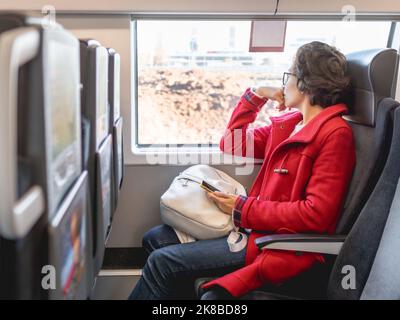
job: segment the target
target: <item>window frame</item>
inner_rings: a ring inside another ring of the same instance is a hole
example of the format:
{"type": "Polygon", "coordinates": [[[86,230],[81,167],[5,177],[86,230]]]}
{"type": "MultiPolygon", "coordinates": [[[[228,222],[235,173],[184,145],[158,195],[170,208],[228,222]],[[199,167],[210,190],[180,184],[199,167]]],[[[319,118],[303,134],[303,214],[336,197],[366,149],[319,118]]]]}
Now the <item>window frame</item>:
{"type": "MultiPolygon", "coordinates": [[[[245,165],[251,163],[258,164],[264,162],[259,159],[246,158],[229,155],[222,152],[217,144],[165,144],[161,145],[155,144],[139,144],[138,89],[138,48],[137,22],[140,20],[175,20],[187,21],[202,20],[228,21],[271,20],[304,21],[338,21],[343,20],[344,15],[327,15],[321,14],[305,15],[301,14],[281,15],[262,15],[246,14],[242,15],[234,14],[207,14],[173,13],[138,13],[131,15],[131,34],[130,38],[131,44],[131,93],[132,101],[130,109],[130,115],[131,125],[129,129],[130,135],[130,153],[126,162],[132,165],[191,165],[200,163],[204,163],[216,165],[245,165]],[[167,163],[158,163],[152,164],[147,161],[149,156],[163,156],[169,159],[167,163]],[[185,156],[197,158],[197,160],[189,163],[185,160],[178,160],[181,155],[183,159],[185,156]]],[[[393,42],[400,41],[392,38],[396,35],[395,30],[399,29],[400,16],[370,15],[357,15],[357,21],[386,21],[392,23],[388,36],[387,43],[387,47],[391,47],[393,42]]],[[[399,81],[397,84],[396,96],[400,94],[399,81]]],[[[400,48],[395,48],[399,51],[400,48]]]]}

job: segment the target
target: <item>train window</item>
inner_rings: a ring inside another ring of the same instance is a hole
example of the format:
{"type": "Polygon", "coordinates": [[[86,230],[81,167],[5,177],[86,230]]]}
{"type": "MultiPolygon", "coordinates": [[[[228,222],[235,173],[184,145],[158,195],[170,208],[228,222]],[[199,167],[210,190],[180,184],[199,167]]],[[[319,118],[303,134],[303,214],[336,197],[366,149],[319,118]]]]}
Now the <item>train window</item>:
{"type": "MultiPolygon", "coordinates": [[[[137,66],[135,75],[137,92],[135,142],[137,147],[149,147],[170,145],[195,146],[202,144],[217,145],[226,125],[232,110],[246,87],[268,83],[274,85],[281,85],[282,73],[287,70],[298,47],[305,43],[315,40],[322,41],[335,46],[344,53],[370,48],[387,47],[391,21],[288,21],[287,26],[284,52],[249,52],[249,45],[251,21],[237,21],[227,20],[211,21],[199,20],[195,21],[181,20],[135,20],[135,55],[137,66]]],[[[276,112],[272,108],[264,108],[252,126],[256,127],[268,124],[268,118],[276,112]]]]}

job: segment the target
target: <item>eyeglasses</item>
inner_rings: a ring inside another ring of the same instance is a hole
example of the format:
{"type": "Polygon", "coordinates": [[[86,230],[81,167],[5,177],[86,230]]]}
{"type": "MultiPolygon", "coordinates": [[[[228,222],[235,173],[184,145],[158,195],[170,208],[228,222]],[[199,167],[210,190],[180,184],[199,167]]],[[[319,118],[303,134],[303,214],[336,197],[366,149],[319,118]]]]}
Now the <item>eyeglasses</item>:
{"type": "Polygon", "coordinates": [[[284,87],[287,83],[289,79],[289,77],[290,75],[297,76],[293,73],[289,72],[285,72],[283,73],[282,82],[282,83],[284,87]]]}

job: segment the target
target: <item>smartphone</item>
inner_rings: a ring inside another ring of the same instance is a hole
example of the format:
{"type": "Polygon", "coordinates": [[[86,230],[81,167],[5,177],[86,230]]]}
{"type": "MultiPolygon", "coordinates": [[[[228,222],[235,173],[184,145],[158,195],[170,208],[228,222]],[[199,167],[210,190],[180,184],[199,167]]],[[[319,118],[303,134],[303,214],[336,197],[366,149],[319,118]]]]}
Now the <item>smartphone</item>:
{"type": "Polygon", "coordinates": [[[220,193],[220,190],[206,182],[206,181],[203,180],[200,186],[208,192],[210,192],[219,191],[220,193]]]}

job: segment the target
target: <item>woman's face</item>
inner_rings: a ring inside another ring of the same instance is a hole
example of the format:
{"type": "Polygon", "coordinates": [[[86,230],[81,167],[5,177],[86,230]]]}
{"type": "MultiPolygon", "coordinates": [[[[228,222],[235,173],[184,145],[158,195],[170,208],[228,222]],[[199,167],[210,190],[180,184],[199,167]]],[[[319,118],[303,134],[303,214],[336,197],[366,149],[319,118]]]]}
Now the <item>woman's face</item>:
{"type": "MultiPolygon", "coordinates": [[[[289,77],[287,82],[285,86],[284,85],[284,90],[285,106],[289,108],[298,108],[299,106],[303,101],[305,97],[305,94],[302,94],[297,87],[297,83],[298,79],[295,75],[291,74],[289,77]]],[[[290,68],[288,72],[293,73],[293,68],[290,68]]]]}

